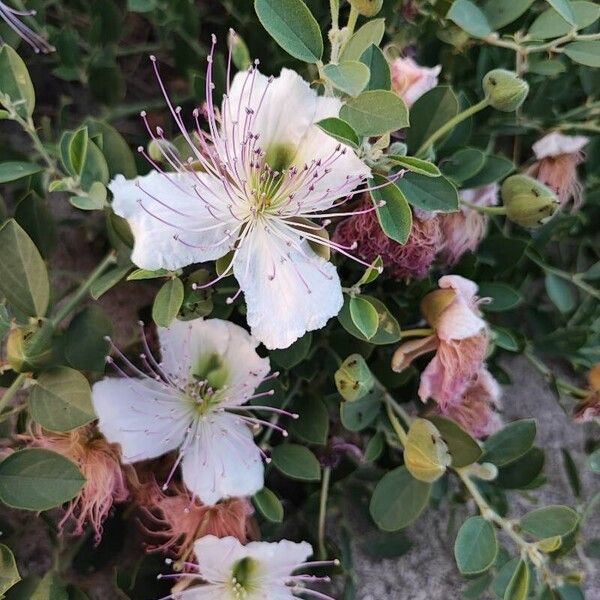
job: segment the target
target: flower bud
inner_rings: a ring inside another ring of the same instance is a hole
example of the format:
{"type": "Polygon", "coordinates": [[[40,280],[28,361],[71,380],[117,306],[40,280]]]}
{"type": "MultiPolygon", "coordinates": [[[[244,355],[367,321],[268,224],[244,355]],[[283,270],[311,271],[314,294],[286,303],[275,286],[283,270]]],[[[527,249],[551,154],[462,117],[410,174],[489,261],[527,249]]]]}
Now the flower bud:
{"type": "Polygon", "coordinates": [[[502,198],[508,219],[525,228],[536,228],[543,224],[553,216],[560,206],[559,200],[552,190],[531,177],[524,175],[514,175],[505,180],[501,189],[502,198]]]}
{"type": "Polygon", "coordinates": [[[8,338],[6,348],[8,362],[11,368],[16,372],[20,373],[38,370],[51,362],[53,355],[52,340],[53,328],[49,323],[45,323],[40,327],[37,325],[25,328],[16,328],[11,331],[8,338]]]}
{"type": "Polygon", "coordinates": [[[356,401],[362,398],[371,391],[375,383],[375,380],[366,362],[362,356],[358,354],[353,354],[346,358],[339,369],[335,373],[334,377],[337,389],[341,396],[346,400],[352,402],[356,401]]]}
{"type": "Polygon", "coordinates": [[[377,15],[380,11],[383,5],[383,0],[348,0],[354,9],[361,15],[367,17],[371,17],[377,15]]]}
{"type": "Polygon", "coordinates": [[[510,112],[514,111],[522,105],[528,94],[529,90],[529,86],[526,81],[521,78],[514,72],[502,69],[495,69],[486,74],[483,80],[483,88],[490,105],[497,110],[504,112],[510,112]]]}

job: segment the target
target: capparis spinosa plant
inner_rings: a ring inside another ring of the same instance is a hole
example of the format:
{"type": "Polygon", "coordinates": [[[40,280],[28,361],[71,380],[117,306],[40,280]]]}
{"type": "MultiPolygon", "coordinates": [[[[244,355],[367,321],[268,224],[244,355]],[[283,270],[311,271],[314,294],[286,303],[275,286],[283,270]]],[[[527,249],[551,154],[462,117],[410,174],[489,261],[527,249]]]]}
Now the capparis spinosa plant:
{"type": "Polygon", "coordinates": [[[580,471],[600,472],[600,450],[596,436],[600,407],[600,135],[600,4],[585,0],[220,0],[8,0],[0,3],[0,184],[0,387],[1,593],[12,599],[157,598],[233,600],[360,598],[353,562],[353,514],[369,515],[369,544],[383,557],[400,556],[434,510],[447,510],[457,570],[465,577],[465,597],[509,600],[594,598],[590,579],[600,542],[589,534],[598,496],[580,494],[580,471]],[[518,355],[540,374],[572,425],[592,433],[584,463],[563,452],[573,495],[572,506],[546,505],[538,499],[546,481],[544,448],[536,441],[537,413],[511,423],[506,417],[507,358],[518,355]],[[23,550],[26,537],[36,540],[35,561],[23,550]]]}

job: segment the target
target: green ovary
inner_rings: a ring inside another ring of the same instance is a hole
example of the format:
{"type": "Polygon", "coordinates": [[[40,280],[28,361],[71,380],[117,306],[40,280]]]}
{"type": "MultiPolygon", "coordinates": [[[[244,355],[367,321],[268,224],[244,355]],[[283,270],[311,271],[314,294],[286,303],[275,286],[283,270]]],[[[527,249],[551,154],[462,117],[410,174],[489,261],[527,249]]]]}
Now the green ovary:
{"type": "Polygon", "coordinates": [[[232,580],[231,578],[233,597],[237,600],[242,600],[252,593],[257,591],[256,577],[259,569],[259,564],[256,560],[246,557],[234,563],[232,570],[232,580]]]}

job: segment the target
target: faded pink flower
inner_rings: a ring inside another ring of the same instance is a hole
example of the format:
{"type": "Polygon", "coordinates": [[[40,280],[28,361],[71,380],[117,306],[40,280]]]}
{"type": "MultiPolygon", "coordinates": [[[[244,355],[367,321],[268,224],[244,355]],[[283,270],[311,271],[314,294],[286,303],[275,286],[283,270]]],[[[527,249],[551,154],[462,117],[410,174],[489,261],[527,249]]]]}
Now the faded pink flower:
{"type": "Polygon", "coordinates": [[[588,374],[588,383],[589,395],[582,400],[575,406],[574,413],[574,420],[579,423],[590,422],[595,419],[600,418],[600,362],[591,368],[588,374]]]}
{"type": "MultiPolygon", "coordinates": [[[[441,254],[442,260],[449,266],[455,265],[465,253],[475,251],[485,236],[488,220],[486,216],[462,204],[459,211],[453,213],[441,214],[439,216],[444,242],[441,254]]],[[[480,188],[463,190],[460,193],[462,200],[480,206],[493,206],[498,204],[498,197],[499,187],[495,183],[480,188]]]]}
{"type": "Polygon", "coordinates": [[[120,461],[120,455],[117,445],[108,443],[97,431],[93,425],[88,425],[66,433],[60,433],[47,431],[36,425],[32,425],[27,436],[30,446],[48,449],[61,454],[76,463],[87,481],[80,492],[68,505],[65,513],[59,524],[61,534],[66,523],[73,520],[74,524],[73,535],[80,535],[84,534],[84,525],[89,521],[95,532],[95,541],[99,544],[102,534],[102,526],[114,503],[124,502],[129,496],[126,480],[120,461]]]}
{"type": "Polygon", "coordinates": [[[421,66],[410,57],[394,59],[390,65],[391,69],[392,87],[393,91],[402,98],[409,107],[420,97],[428,91],[437,86],[438,82],[438,76],[441,71],[441,64],[431,68],[421,66]]]}
{"type": "Polygon", "coordinates": [[[590,140],[585,136],[568,136],[557,132],[553,132],[538,140],[532,147],[537,160],[528,170],[529,174],[555,191],[563,207],[571,200],[573,200],[573,209],[579,208],[583,201],[583,188],[578,178],[577,167],[584,161],[583,149],[590,140]]]}
{"type": "Polygon", "coordinates": [[[501,387],[485,367],[482,367],[471,384],[464,393],[459,403],[447,405],[445,409],[440,409],[440,413],[456,422],[474,437],[480,438],[489,436],[501,428],[502,420],[496,409],[500,408],[501,387]]]}
{"type": "MultiPolygon", "coordinates": [[[[441,231],[437,215],[427,219],[417,214],[413,214],[413,226],[409,238],[405,244],[401,244],[389,238],[382,230],[374,211],[362,212],[358,210],[356,214],[339,223],[333,237],[333,242],[347,247],[356,244],[355,253],[366,262],[372,263],[377,257],[381,256],[385,268],[391,277],[398,280],[412,277],[420,279],[426,276],[442,243],[441,238],[441,231]]],[[[367,200],[360,209],[365,209],[371,204],[367,200]]]]}
{"type": "Polygon", "coordinates": [[[250,524],[249,520],[254,511],[251,504],[246,498],[234,498],[223,501],[211,506],[204,505],[197,498],[193,498],[182,483],[173,484],[167,493],[153,479],[148,485],[147,504],[140,506],[142,514],[142,527],[145,533],[155,539],[157,543],[148,545],[149,552],[169,552],[180,558],[186,558],[192,552],[195,540],[206,535],[213,535],[219,538],[232,536],[244,544],[248,541],[250,524]]]}
{"type": "Polygon", "coordinates": [[[439,289],[427,295],[422,304],[422,311],[434,330],[433,335],[404,343],[396,351],[392,360],[392,368],[400,373],[417,357],[435,349],[435,355],[422,374],[419,390],[419,396],[423,402],[432,397],[444,411],[450,405],[460,404],[463,396],[476,378],[482,367],[488,343],[488,331],[486,322],[480,317],[476,298],[477,284],[460,276],[448,275],[439,279],[439,289]]]}

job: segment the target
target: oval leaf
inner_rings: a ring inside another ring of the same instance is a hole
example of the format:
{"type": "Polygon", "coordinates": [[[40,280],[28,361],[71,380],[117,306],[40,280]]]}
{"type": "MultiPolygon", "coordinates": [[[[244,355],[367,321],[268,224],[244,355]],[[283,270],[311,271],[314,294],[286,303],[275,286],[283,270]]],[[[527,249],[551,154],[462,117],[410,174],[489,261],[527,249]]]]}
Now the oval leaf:
{"type": "Polygon", "coordinates": [[[564,53],[575,62],[589,67],[600,68],[600,41],[578,41],[569,44],[564,47],[564,53]]]}
{"type": "Polygon", "coordinates": [[[579,519],[577,512],[566,506],[554,505],[537,509],[528,513],[521,518],[520,523],[520,528],[538,539],[551,538],[557,536],[564,536],[568,535],[574,531],[578,523],[579,519]]]}
{"type": "Polygon", "coordinates": [[[10,507],[34,511],[43,511],[59,506],[75,497],[85,483],[85,479],[75,464],[59,454],[45,449],[33,448],[15,452],[0,463],[0,500],[10,507]]]}
{"type": "Polygon", "coordinates": [[[484,456],[484,461],[491,462],[500,467],[510,464],[525,454],[532,448],[536,434],[536,422],[532,419],[523,419],[509,424],[500,431],[488,438],[484,444],[485,455],[484,456]]]}
{"type": "Polygon", "coordinates": [[[412,422],[407,437],[404,450],[404,458],[406,467],[412,476],[421,481],[432,483],[442,476],[451,462],[451,458],[448,449],[439,432],[433,423],[425,419],[415,418],[412,422]]]}
{"type": "Polygon", "coordinates": [[[379,323],[377,331],[370,339],[366,338],[353,322],[350,312],[350,300],[347,294],[344,298],[344,304],[338,316],[338,318],[345,330],[359,339],[375,344],[381,345],[390,344],[399,341],[401,337],[401,331],[398,322],[383,303],[376,298],[370,296],[362,295],[361,297],[368,300],[375,308],[378,314],[379,323]]]}
{"type": "Polygon", "coordinates": [[[576,20],[574,12],[570,0],[546,0],[549,5],[568,23],[572,26],[576,26],[576,20]]]}
{"type": "Polygon", "coordinates": [[[321,60],[323,52],[323,41],[319,25],[305,4],[302,0],[255,0],[255,10],[258,17],[263,26],[279,45],[292,56],[304,62],[315,63],[321,60]]]}
{"type": "Polygon", "coordinates": [[[321,471],[319,462],[315,455],[307,448],[298,444],[285,443],[274,448],[271,455],[273,465],[284,474],[293,479],[308,481],[318,481],[321,477],[321,471]]]}
{"type": "Polygon", "coordinates": [[[462,29],[474,37],[483,38],[491,34],[492,30],[484,12],[470,0],[455,0],[447,14],[447,18],[451,20],[462,29]]]}
{"type": "Polygon", "coordinates": [[[510,580],[505,592],[504,597],[505,600],[526,600],[529,594],[529,578],[530,578],[528,565],[524,560],[520,560],[514,573],[510,580]]]}
{"type": "Polygon", "coordinates": [[[375,175],[374,178],[375,185],[379,188],[373,190],[371,194],[375,204],[386,203],[382,206],[378,206],[376,211],[381,228],[388,237],[401,244],[405,244],[408,240],[412,227],[412,212],[406,199],[398,187],[380,175],[375,175]]]}
{"type": "Polygon", "coordinates": [[[11,550],[6,546],[0,543],[0,595],[4,594],[8,590],[21,580],[16,564],[14,556],[11,550]]]}
{"type": "Polygon", "coordinates": [[[339,59],[343,61],[354,60],[359,60],[365,51],[372,45],[378,46],[382,40],[385,30],[385,20],[382,18],[369,20],[357,30],[346,44],[339,59]]]}
{"type": "Polygon", "coordinates": [[[335,88],[351,96],[357,96],[366,86],[369,81],[370,75],[369,68],[363,63],[356,61],[347,61],[337,64],[329,64],[324,67],[324,72],[326,76],[335,88]]]}
{"type": "Polygon", "coordinates": [[[379,316],[376,309],[367,299],[360,297],[351,297],[349,305],[351,318],[354,324],[367,340],[371,339],[377,331],[379,323],[379,316]]]}
{"type": "Polygon", "coordinates": [[[167,328],[177,315],[182,305],[184,298],[184,286],[182,281],[178,278],[174,278],[167,281],[161,288],[157,294],[154,301],[152,311],[152,316],[155,323],[159,326],[167,328]]]}
{"type": "Polygon", "coordinates": [[[448,448],[452,459],[452,466],[456,468],[461,468],[477,462],[483,453],[477,441],[474,439],[457,424],[449,419],[439,416],[435,416],[429,418],[437,428],[448,448]]]}
{"type": "Polygon", "coordinates": [[[378,136],[407,127],[409,123],[408,112],[406,105],[397,95],[390,91],[381,90],[365,91],[357,97],[349,100],[340,110],[340,117],[351,125],[358,135],[366,137],[378,136]]]}
{"type": "Polygon", "coordinates": [[[414,173],[407,173],[395,183],[401,191],[406,199],[411,205],[426,211],[433,212],[457,212],[459,205],[459,201],[458,192],[455,186],[442,176],[434,178],[421,175],[414,173]]]}
{"type": "Polygon", "coordinates": [[[9,109],[9,103],[15,112],[24,119],[29,119],[33,113],[35,105],[35,91],[29,73],[25,64],[16,51],[5,43],[0,50],[0,103],[9,109]]]}
{"type": "MultiPolygon", "coordinates": [[[[569,33],[574,28],[553,9],[550,8],[537,17],[529,29],[528,35],[536,39],[548,39],[560,37],[569,33]]],[[[582,29],[594,23],[600,16],[600,5],[587,1],[577,1],[572,3],[572,7],[575,18],[577,29],[582,29]]]]}
{"type": "Polygon", "coordinates": [[[282,504],[276,494],[269,489],[265,487],[255,494],[252,498],[254,504],[263,516],[269,521],[276,523],[280,523],[283,521],[284,513],[284,509],[282,504]]]}
{"type": "Polygon", "coordinates": [[[0,164],[0,184],[14,181],[34,174],[39,172],[43,169],[36,164],[32,163],[17,161],[8,161],[0,164]]]}
{"type": "Polygon", "coordinates": [[[494,564],[498,551],[498,544],[495,530],[492,524],[481,516],[468,518],[460,528],[454,546],[454,552],[458,568],[463,575],[475,575],[483,573],[494,564]]]}
{"type": "Polygon", "coordinates": [[[316,125],[326,133],[342,143],[358,149],[359,141],[358,136],[352,127],[346,122],[341,119],[334,117],[333,117],[320,120],[316,125]]]}
{"type": "Polygon", "coordinates": [[[85,377],[76,370],[66,367],[60,367],[43,373],[37,380],[29,399],[31,415],[34,420],[45,428],[51,431],[64,432],[69,431],[93,421],[96,417],[92,406],[90,385],[85,377]]]}

